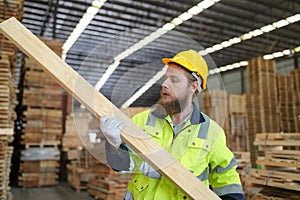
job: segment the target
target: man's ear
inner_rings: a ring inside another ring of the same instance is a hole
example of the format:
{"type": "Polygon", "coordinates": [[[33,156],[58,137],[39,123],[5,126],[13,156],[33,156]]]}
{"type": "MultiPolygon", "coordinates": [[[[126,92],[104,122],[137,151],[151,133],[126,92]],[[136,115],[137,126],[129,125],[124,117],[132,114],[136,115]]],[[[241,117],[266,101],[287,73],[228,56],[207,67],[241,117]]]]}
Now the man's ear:
{"type": "Polygon", "coordinates": [[[198,81],[193,81],[192,83],[192,87],[194,92],[198,89],[198,81]]]}

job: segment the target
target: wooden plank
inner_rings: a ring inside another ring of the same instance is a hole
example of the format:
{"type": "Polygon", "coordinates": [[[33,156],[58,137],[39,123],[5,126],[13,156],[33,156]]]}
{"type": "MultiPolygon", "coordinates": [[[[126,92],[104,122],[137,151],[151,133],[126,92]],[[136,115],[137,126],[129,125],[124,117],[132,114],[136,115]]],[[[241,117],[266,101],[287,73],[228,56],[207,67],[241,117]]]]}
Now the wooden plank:
{"type": "Polygon", "coordinates": [[[138,127],[122,112],[116,107],[75,71],[69,66],[58,56],[40,40],[35,36],[23,25],[15,18],[13,17],[0,24],[1,32],[7,37],[29,57],[34,60],[56,81],[67,91],[70,93],[92,113],[98,118],[107,115],[117,116],[121,118],[125,121],[126,125],[121,134],[123,141],[136,151],[138,153],[148,162],[161,173],[167,177],[175,184],[179,187],[192,199],[220,199],[217,195],[210,190],[190,172],[179,163],[149,136],[138,127]]]}

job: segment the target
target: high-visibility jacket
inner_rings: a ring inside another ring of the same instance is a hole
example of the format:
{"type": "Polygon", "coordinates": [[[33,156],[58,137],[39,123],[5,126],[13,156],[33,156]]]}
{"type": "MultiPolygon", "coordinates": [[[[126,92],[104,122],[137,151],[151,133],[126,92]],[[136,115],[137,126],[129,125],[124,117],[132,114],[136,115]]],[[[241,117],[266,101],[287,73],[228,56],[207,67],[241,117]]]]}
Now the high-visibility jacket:
{"type": "MultiPolygon", "coordinates": [[[[238,193],[243,194],[242,187],[240,181],[239,175],[236,171],[237,164],[233,154],[226,145],[226,137],[224,131],[218,124],[202,113],[194,105],[194,109],[189,120],[185,124],[179,133],[174,137],[170,116],[163,116],[155,112],[155,110],[148,110],[138,114],[132,118],[133,122],[143,129],[147,133],[159,144],[178,160],[181,164],[208,187],[210,185],[215,193],[220,196],[232,193],[238,193]]],[[[164,175],[159,179],[152,179],[142,173],[135,173],[132,178],[127,188],[135,200],[172,199],[188,199],[188,196],[181,191],[178,187],[169,181],[164,175]]],[[[142,161],[135,155],[134,161],[136,166],[140,165],[142,161]]]]}

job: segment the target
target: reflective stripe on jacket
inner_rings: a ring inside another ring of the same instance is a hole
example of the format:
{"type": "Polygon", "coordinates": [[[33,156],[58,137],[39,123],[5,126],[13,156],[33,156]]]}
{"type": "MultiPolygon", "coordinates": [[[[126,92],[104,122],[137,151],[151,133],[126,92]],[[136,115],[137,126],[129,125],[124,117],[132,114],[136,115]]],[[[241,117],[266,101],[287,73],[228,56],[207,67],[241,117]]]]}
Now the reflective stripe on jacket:
{"type": "MultiPolygon", "coordinates": [[[[154,110],[148,110],[138,114],[133,117],[133,121],[171,154],[186,168],[202,181],[208,188],[210,184],[215,193],[220,196],[232,193],[243,193],[238,173],[236,171],[237,164],[233,154],[226,146],[226,137],[224,131],[218,124],[202,113],[195,107],[190,118],[175,138],[170,122],[171,122],[170,116],[164,116],[160,115],[154,110]]],[[[146,176],[142,173],[135,173],[128,186],[128,190],[133,196],[135,200],[172,199],[188,199],[188,197],[175,185],[169,181],[163,175],[161,179],[153,179],[146,176]]],[[[137,156],[132,156],[137,169],[142,162],[141,158],[137,156]]]]}

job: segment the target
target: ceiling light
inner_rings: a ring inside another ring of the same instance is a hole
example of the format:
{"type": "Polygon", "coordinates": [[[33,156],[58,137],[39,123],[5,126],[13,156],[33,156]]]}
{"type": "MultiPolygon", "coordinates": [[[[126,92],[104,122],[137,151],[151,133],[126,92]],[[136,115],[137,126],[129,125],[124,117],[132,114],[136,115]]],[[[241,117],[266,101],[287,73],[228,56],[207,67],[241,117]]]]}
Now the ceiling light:
{"type": "Polygon", "coordinates": [[[248,65],[248,61],[242,61],[238,63],[242,66],[247,66],[248,65]]]}
{"type": "Polygon", "coordinates": [[[219,68],[220,72],[228,70],[227,69],[227,68],[223,66],[224,67],[221,67],[219,68]]]}
{"type": "Polygon", "coordinates": [[[179,18],[184,21],[185,21],[193,17],[193,15],[187,12],[185,12],[178,16],[178,18],[179,18]]]}
{"type": "Polygon", "coordinates": [[[228,47],[232,45],[229,41],[225,41],[220,44],[225,48],[228,47]]]}
{"type": "Polygon", "coordinates": [[[209,53],[205,50],[200,50],[198,53],[202,56],[204,56],[208,54],[209,53]]]}
{"type": "Polygon", "coordinates": [[[231,67],[235,68],[239,68],[241,66],[240,63],[235,63],[231,65],[233,66],[231,67]]]}
{"type": "Polygon", "coordinates": [[[193,6],[195,7],[190,8],[187,12],[193,15],[197,15],[204,10],[203,9],[203,8],[197,6],[193,6]]]}
{"type": "Polygon", "coordinates": [[[277,28],[280,28],[289,24],[290,23],[286,20],[281,20],[277,22],[274,22],[272,25],[277,28]]]}
{"type": "Polygon", "coordinates": [[[275,29],[275,27],[271,25],[267,25],[260,28],[263,32],[269,32],[275,29]]]}
{"type": "Polygon", "coordinates": [[[223,49],[223,46],[220,44],[216,44],[218,45],[214,45],[212,48],[216,51],[221,50],[219,49],[223,49]]]}
{"type": "Polygon", "coordinates": [[[206,9],[214,4],[215,2],[211,0],[205,0],[201,2],[196,6],[202,7],[200,8],[206,9]]]}
{"type": "Polygon", "coordinates": [[[281,57],[284,55],[282,52],[275,52],[272,54],[274,58],[281,57]]]}
{"type": "Polygon", "coordinates": [[[269,60],[274,58],[273,55],[269,54],[268,55],[264,55],[263,57],[265,60],[269,60]]]}
{"type": "Polygon", "coordinates": [[[293,23],[299,21],[300,21],[300,14],[296,14],[296,15],[286,18],[287,21],[291,23],[293,23]]]}
{"type": "Polygon", "coordinates": [[[300,52],[300,46],[299,46],[295,48],[294,49],[295,52],[300,52]]]}
{"type": "Polygon", "coordinates": [[[257,36],[263,34],[263,31],[259,29],[255,29],[257,30],[251,31],[252,35],[256,37],[257,36]]]}
{"type": "Polygon", "coordinates": [[[292,52],[288,49],[284,50],[281,52],[285,55],[288,55],[292,52]]]}
{"type": "Polygon", "coordinates": [[[246,34],[240,36],[241,41],[242,40],[246,40],[252,38],[252,35],[250,33],[246,33],[246,34]]]}
{"type": "Polygon", "coordinates": [[[178,18],[175,18],[170,22],[176,26],[180,25],[183,21],[183,20],[177,17],[178,18]]]}
{"type": "Polygon", "coordinates": [[[205,50],[207,53],[211,53],[215,51],[212,47],[210,47],[205,50]]]}
{"type": "Polygon", "coordinates": [[[114,63],[109,66],[103,75],[98,81],[95,86],[95,88],[98,92],[99,91],[108,79],[113,72],[117,67],[118,65],[119,67],[120,62],[119,60],[115,60],[114,63]]]}
{"type": "Polygon", "coordinates": [[[171,30],[175,28],[175,25],[171,23],[166,23],[162,28],[166,30],[171,30]]]}
{"type": "Polygon", "coordinates": [[[97,14],[99,10],[99,8],[93,7],[92,6],[88,8],[86,12],[93,15],[97,14]]]}
{"type": "Polygon", "coordinates": [[[95,0],[92,2],[92,6],[93,6],[100,9],[106,1],[107,0],[95,0]]]}

